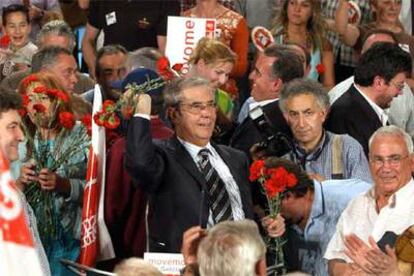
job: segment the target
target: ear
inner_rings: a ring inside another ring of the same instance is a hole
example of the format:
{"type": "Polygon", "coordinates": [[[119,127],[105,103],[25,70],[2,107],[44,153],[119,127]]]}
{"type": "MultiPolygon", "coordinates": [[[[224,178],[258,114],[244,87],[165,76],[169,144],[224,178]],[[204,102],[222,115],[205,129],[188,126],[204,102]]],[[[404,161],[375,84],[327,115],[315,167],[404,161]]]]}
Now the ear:
{"type": "Polygon", "coordinates": [[[171,121],[172,125],[175,126],[179,121],[179,112],[176,108],[172,107],[168,107],[166,111],[167,118],[171,121]]]}
{"type": "Polygon", "coordinates": [[[255,271],[256,275],[262,276],[266,276],[266,261],[265,257],[263,257],[256,263],[255,267],[255,271]]]}
{"type": "Polygon", "coordinates": [[[322,115],[323,119],[322,119],[324,123],[326,119],[328,114],[329,109],[327,108],[325,108],[321,110],[322,115]]]}
{"type": "Polygon", "coordinates": [[[414,172],[414,155],[412,152],[409,156],[410,161],[411,171],[414,172]]]}
{"type": "Polygon", "coordinates": [[[281,91],[283,86],[283,82],[280,78],[276,78],[272,83],[272,86],[270,88],[272,92],[272,94],[277,95],[275,96],[279,97],[280,91],[281,91]]]}
{"type": "Polygon", "coordinates": [[[385,81],[382,77],[378,76],[375,76],[373,80],[372,86],[376,89],[380,89],[385,83],[385,81]]]}
{"type": "Polygon", "coordinates": [[[196,68],[198,72],[203,72],[204,70],[206,65],[204,60],[202,59],[200,59],[196,64],[196,68]]]}

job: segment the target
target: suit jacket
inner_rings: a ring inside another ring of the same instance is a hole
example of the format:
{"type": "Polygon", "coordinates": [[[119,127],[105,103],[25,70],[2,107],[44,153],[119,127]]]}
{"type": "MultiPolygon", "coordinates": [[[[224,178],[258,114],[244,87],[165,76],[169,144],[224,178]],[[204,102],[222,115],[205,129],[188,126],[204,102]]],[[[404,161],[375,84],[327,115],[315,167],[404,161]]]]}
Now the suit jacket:
{"type": "MultiPolygon", "coordinates": [[[[176,137],[169,140],[152,142],[149,130],[149,121],[135,116],[130,123],[127,138],[126,167],[132,178],[139,180],[140,187],[150,195],[149,201],[150,205],[149,230],[148,234],[150,251],[157,252],[180,252],[183,232],[194,225],[206,225],[209,214],[209,208],[207,200],[203,200],[202,192],[205,188],[205,180],[189,153],[176,137]]],[[[239,189],[244,212],[246,218],[253,218],[251,194],[248,179],[248,161],[244,153],[228,147],[212,144],[228,167],[239,189]]]]}
{"type": "MultiPolygon", "coordinates": [[[[243,151],[250,156],[250,148],[255,144],[265,140],[266,138],[265,134],[261,133],[252,120],[249,115],[242,123],[237,126],[230,140],[230,146],[243,151]]],[[[273,133],[281,132],[291,138],[292,136],[290,129],[287,123],[279,106],[279,99],[262,107],[264,113],[271,123],[273,128],[273,133]]]]}
{"type": "Polygon", "coordinates": [[[379,128],[383,126],[377,114],[366,100],[356,89],[354,85],[352,85],[347,92],[344,93],[331,107],[325,126],[326,129],[338,134],[348,134],[357,140],[362,146],[366,155],[368,156],[368,143],[370,136],[379,128]]]}
{"type": "MultiPolygon", "coordinates": [[[[131,178],[124,168],[123,163],[126,145],[126,141],[125,137],[119,137],[110,148],[107,155],[106,170],[105,201],[104,212],[106,224],[110,233],[116,255],[118,259],[122,259],[132,257],[143,257],[146,247],[145,215],[147,202],[147,194],[135,185],[133,185],[131,178]]],[[[173,135],[173,131],[169,128],[158,118],[151,118],[151,136],[156,139],[170,139],[173,135]]]]}

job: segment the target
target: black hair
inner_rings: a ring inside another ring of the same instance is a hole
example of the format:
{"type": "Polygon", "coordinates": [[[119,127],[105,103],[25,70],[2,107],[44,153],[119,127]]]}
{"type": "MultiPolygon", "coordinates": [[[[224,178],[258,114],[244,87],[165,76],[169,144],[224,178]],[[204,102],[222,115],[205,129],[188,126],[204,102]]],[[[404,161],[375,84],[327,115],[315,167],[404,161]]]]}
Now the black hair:
{"type": "Polygon", "coordinates": [[[399,73],[405,73],[407,76],[411,74],[412,68],[412,62],[410,54],[400,48],[400,46],[394,43],[384,42],[376,43],[362,55],[355,70],[355,83],[365,87],[373,85],[374,78],[378,76],[384,79],[387,83],[399,73]]]}
{"type": "Polygon", "coordinates": [[[27,23],[30,24],[29,11],[28,7],[24,5],[18,4],[13,4],[3,8],[2,13],[2,22],[3,26],[5,26],[7,22],[7,16],[13,13],[15,13],[19,12],[24,14],[26,18],[27,23]]]}
{"type": "Polygon", "coordinates": [[[10,110],[18,110],[22,107],[22,103],[20,95],[15,92],[9,91],[4,90],[0,89],[0,116],[2,115],[1,114],[10,110]]]}

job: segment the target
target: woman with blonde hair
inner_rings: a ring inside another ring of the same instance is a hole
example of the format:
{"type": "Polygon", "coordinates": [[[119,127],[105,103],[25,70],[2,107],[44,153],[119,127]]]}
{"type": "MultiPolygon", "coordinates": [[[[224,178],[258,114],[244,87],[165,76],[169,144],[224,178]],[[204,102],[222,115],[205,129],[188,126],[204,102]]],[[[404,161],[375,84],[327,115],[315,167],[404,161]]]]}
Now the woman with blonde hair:
{"type": "Polygon", "coordinates": [[[246,21],[243,16],[229,9],[222,5],[216,0],[196,0],[196,6],[183,12],[181,16],[203,18],[215,18],[217,23],[215,37],[229,47],[237,54],[238,59],[231,73],[231,77],[241,77],[246,73],[248,66],[247,58],[249,33],[246,21]]]}
{"type": "Polygon", "coordinates": [[[211,84],[216,90],[216,102],[220,111],[229,118],[231,118],[234,105],[230,95],[227,92],[219,88],[228,82],[230,74],[236,62],[236,55],[229,47],[217,40],[213,39],[203,38],[198,43],[189,61],[190,65],[188,76],[199,76],[209,80],[211,84]]]}
{"type": "Polygon", "coordinates": [[[31,74],[23,80],[19,88],[20,95],[22,96],[26,114],[22,119],[26,130],[26,142],[19,145],[19,152],[20,160],[13,164],[14,170],[21,171],[16,182],[24,192],[28,202],[34,211],[37,221],[40,237],[50,264],[52,275],[65,275],[69,273],[60,262],[61,258],[77,261],[80,250],[80,233],[83,189],[85,184],[87,159],[90,140],[87,134],[87,129],[75,121],[75,117],[72,110],[70,95],[64,91],[52,74],[46,73],[31,74]]]}
{"type": "Polygon", "coordinates": [[[321,14],[321,5],[319,0],[286,0],[278,16],[273,23],[272,32],[275,38],[275,42],[282,44],[294,43],[301,45],[311,53],[311,68],[308,77],[315,80],[321,79],[324,86],[330,88],[335,85],[334,70],[334,58],[332,46],[325,37],[326,29],[326,25],[321,14]]]}

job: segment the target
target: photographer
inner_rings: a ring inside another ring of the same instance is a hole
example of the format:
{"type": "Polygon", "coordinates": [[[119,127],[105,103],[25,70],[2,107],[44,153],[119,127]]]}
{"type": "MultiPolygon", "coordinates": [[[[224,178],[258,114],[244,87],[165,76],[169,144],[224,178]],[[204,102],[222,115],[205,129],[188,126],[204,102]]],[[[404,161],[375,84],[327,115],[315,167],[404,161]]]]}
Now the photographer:
{"type": "MultiPolygon", "coordinates": [[[[262,108],[264,115],[268,121],[273,133],[283,133],[289,137],[291,136],[289,128],[279,107],[278,101],[280,92],[285,84],[296,78],[303,77],[304,71],[302,62],[299,56],[289,46],[273,44],[266,48],[263,53],[259,52],[251,73],[249,77],[252,83],[251,94],[255,102],[250,104],[249,109],[250,111],[259,106],[262,108]]],[[[257,127],[257,123],[248,116],[235,130],[230,140],[230,146],[243,151],[250,156],[250,150],[253,145],[266,139],[266,133],[264,133],[257,127]]]]}

